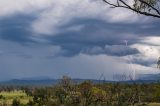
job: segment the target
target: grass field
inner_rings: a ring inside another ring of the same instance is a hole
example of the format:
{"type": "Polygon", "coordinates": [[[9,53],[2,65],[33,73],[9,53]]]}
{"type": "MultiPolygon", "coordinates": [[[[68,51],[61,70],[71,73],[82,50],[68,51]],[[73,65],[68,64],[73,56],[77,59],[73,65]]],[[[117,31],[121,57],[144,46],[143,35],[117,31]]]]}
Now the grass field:
{"type": "MultiPolygon", "coordinates": [[[[7,104],[7,106],[11,106],[13,99],[15,98],[19,100],[21,104],[25,104],[24,105],[28,103],[30,99],[31,101],[32,97],[28,96],[27,95],[26,93],[20,90],[18,91],[14,91],[8,92],[2,91],[4,92],[0,92],[0,106],[3,106],[3,104],[7,104]]],[[[160,106],[160,103],[149,103],[148,106],[160,106]]]]}
{"type": "Polygon", "coordinates": [[[27,96],[26,93],[25,93],[22,91],[16,91],[6,92],[4,91],[0,93],[0,105],[4,104],[4,103],[8,105],[11,105],[14,98],[15,100],[15,98],[21,102],[19,103],[26,104],[27,104],[30,99],[32,99],[32,97],[27,96]]]}

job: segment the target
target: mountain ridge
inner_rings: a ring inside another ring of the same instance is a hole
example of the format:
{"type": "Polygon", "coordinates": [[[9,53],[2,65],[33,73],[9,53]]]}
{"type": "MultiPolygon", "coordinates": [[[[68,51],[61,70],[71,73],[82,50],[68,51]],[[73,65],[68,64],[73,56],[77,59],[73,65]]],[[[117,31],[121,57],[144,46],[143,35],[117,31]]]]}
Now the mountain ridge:
{"type": "MultiPolygon", "coordinates": [[[[60,81],[60,79],[55,79],[48,77],[31,77],[27,78],[13,79],[6,81],[2,81],[0,82],[0,86],[6,85],[9,86],[11,85],[16,86],[52,86],[58,84],[60,81]]],[[[100,83],[105,83],[103,82],[108,83],[120,82],[125,83],[134,83],[132,82],[141,83],[155,83],[160,82],[160,74],[142,74],[141,76],[140,74],[138,79],[133,81],[133,80],[116,81],[108,80],[104,80],[90,79],[86,79],[74,78],[71,80],[75,83],[81,83],[87,80],[89,80],[93,83],[95,84],[100,83]]]]}

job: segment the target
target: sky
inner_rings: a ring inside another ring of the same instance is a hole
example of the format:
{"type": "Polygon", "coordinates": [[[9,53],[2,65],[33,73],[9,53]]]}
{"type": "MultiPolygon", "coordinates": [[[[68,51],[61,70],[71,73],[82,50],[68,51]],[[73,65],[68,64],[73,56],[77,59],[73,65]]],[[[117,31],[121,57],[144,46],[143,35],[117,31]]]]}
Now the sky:
{"type": "Polygon", "coordinates": [[[156,63],[160,53],[160,20],[155,18],[135,14],[137,13],[120,8],[111,8],[100,0],[28,0],[0,0],[0,80],[7,80],[15,78],[40,77],[44,76],[52,78],[59,78],[64,75],[67,75],[73,78],[98,79],[103,74],[107,80],[113,80],[113,75],[122,75],[120,74],[132,75],[135,69],[136,75],[143,74],[156,74],[160,72],[156,67],[156,63]]]}

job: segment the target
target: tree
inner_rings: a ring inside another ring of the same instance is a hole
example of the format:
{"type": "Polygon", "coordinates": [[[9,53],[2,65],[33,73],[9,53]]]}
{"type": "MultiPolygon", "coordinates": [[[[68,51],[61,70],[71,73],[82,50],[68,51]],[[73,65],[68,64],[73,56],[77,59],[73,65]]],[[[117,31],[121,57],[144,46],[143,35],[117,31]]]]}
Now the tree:
{"type": "Polygon", "coordinates": [[[103,1],[111,6],[111,8],[116,8],[120,7],[123,8],[136,12],[136,13],[148,16],[157,17],[155,18],[160,18],[160,0],[103,0],[103,1]]]}

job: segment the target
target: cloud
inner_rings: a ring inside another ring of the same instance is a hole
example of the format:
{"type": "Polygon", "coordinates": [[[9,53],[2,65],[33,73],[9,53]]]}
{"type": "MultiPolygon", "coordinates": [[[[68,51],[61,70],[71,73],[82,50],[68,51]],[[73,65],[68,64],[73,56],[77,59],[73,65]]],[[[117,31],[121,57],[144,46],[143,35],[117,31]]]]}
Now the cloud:
{"type": "Polygon", "coordinates": [[[160,45],[158,41],[159,37],[142,37],[144,38],[140,40],[138,44],[138,42],[130,46],[137,49],[138,49],[139,53],[140,54],[136,54],[129,57],[125,56],[125,58],[128,58],[130,62],[131,61],[133,63],[138,64],[149,67],[153,67],[156,68],[156,64],[159,57],[160,51],[160,47],[159,47],[160,45]]]}
{"type": "MultiPolygon", "coordinates": [[[[55,35],[60,32],[63,31],[58,28],[62,26],[63,26],[75,19],[82,19],[86,18],[91,19],[97,19],[102,20],[108,22],[115,23],[119,22],[126,23],[131,23],[139,21],[139,17],[132,13],[127,10],[123,9],[110,9],[108,5],[101,1],[97,0],[91,1],[93,0],[82,0],[84,1],[78,0],[70,0],[64,1],[60,0],[62,1],[57,1],[53,3],[53,6],[48,9],[43,9],[45,10],[41,12],[38,18],[38,19],[33,22],[32,27],[35,32],[39,34],[44,34],[55,35]],[[131,17],[133,18],[130,18],[131,17]]],[[[148,19],[144,17],[143,16],[143,21],[140,22],[144,22],[148,19]]]]}
{"type": "MultiPolygon", "coordinates": [[[[9,78],[17,78],[21,77],[21,78],[29,76],[48,76],[54,78],[58,78],[62,76],[67,74],[68,75],[75,78],[93,78],[98,79],[102,73],[106,76],[106,79],[112,79],[112,75],[115,73],[122,73],[124,70],[125,69],[121,67],[122,65],[125,66],[125,64],[118,62],[122,60],[103,55],[97,56],[92,56],[81,54],[71,58],[65,57],[58,57],[53,59],[39,58],[35,58],[35,57],[31,59],[21,58],[14,56],[1,57],[0,63],[1,69],[2,70],[7,70],[3,72],[1,72],[2,74],[6,72],[11,74],[13,76],[9,78]],[[113,65],[115,65],[118,67],[113,67],[113,65]],[[9,65],[10,67],[7,66],[9,65]],[[18,68],[17,66],[18,64],[18,68]]],[[[32,52],[34,52],[33,49],[32,52]]],[[[41,54],[40,52],[39,56],[41,54]]],[[[5,77],[8,78],[8,76],[5,77]]]]}
{"type": "Polygon", "coordinates": [[[76,56],[72,57],[69,57],[57,56],[64,52],[59,46],[55,46],[35,44],[31,44],[26,46],[24,45],[20,45],[19,43],[7,41],[5,40],[0,40],[0,50],[3,51],[3,55],[1,55],[0,65],[2,72],[1,70],[1,75],[5,76],[6,77],[1,77],[0,80],[4,80],[12,78],[21,78],[29,76],[31,77],[38,76],[48,76],[54,78],[58,78],[62,76],[63,75],[68,74],[73,77],[78,78],[98,78],[101,73],[105,73],[106,77],[108,77],[108,79],[112,79],[112,75],[110,75],[109,73],[113,74],[112,73],[113,69],[114,70],[120,73],[121,73],[121,65],[118,65],[121,60],[112,58],[113,57],[102,55],[96,56],[92,56],[84,54],[80,54],[76,56]],[[115,66],[117,63],[117,68],[112,69],[112,66],[109,66],[114,63],[115,66]],[[107,72],[107,69],[111,69],[109,70],[107,72]],[[98,63],[97,65],[97,61],[99,61],[98,63]],[[116,69],[119,68],[119,70],[116,69]],[[48,56],[53,56],[51,57],[48,56]],[[107,66],[105,65],[108,64],[107,66]]]}
{"type": "Polygon", "coordinates": [[[68,28],[66,28],[66,31],[79,31],[85,27],[84,25],[76,25],[72,26],[68,28]]]}
{"type": "MultiPolygon", "coordinates": [[[[126,9],[120,9],[122,8],[114,9],[110,9],[109,6],[102,1],[96,0],[82,0],[84,1],[78,0],[63,0],[59,1],[41,0],[27,0],[23,1],[19,0],[12,1],[8,0],[4,0],[6,1],[1,1],[0,8],[1,8],[0,13],[1,20],[2,19],[7,16],[11,16],[19,14],[28,15],[36,15],[36,19],[34,20],[30,26],[32,30],[32,31],[36,33],[33,35],[49,35],[47,34],[54,36],[62,32],[61,27],[64,26],[77,19],[95,19],[100,20],[111,23],[142,23],[151,21],[152,23],[152,19],[148,21],[148,18],[138,16],[131,12],[126,9]],[[139,22],[140,18],[144,19],[139,22]]],[[[73,29],[73,28],[74,27],[70,28],[73,29]]]]}
{"type": "Polygon", "coordinates": [[[28,76],[53,76],[57,78],[65,74],[80,78],[97,78],[103,73],[108,79],[112,79],[112,75],[116,73],[120,74],[124,72],[128,74],[132,72],[128,65],[132,62],[133,66],[136,67],[137,73],[152,73],[157,72],[155,65],[156,60],[159,55],[159,41],[160,25],[159,21],[135,15],[135,14],[124,9],[110,9],[104,2],[97,0],[62,0],[58,1],[52,0],[17,0],[13,1],[7,0],[3,1],[1,0],[0,7],[0,51],[2,51],[0,63],[1,70],[1,75],[6,76],[2,79],[8,78],[28,76]],[[125,47],[124,40],[128,40],[128,47],[125,47]]]}
{"type": "Polygon", "coordinates": [[[12,1],[8,0],[2,1],[4,0],[0,0],[0,8],[1,8],[0,12],[0,16],[3,17],[9,16],[17,14],[21,13],[19,14],[29,14],[35,12],[39,10],[43,10],[43,9],[47,8],[52,5],[52,1],[48,0],[16,0],[12,1]]]}
{"type": "MultiPolygon", "coordinates": [[[[76,78],[99,79],[100,75],[104,73],[106,80],[113,80],[113,75],[116,74],[124,74],[128,75],[132,74],[133,69],[130,69],[128,64],[126,64],[122,58],[109,56],[105,55],[95,55],[93,56],[84,54],[80,54],[78,55],[73,57],[67,58],[69,57],[58,57],[50,59],[44,58],[35,58],[31,59],[19,58],[13,56],[5,57],[1,58],[0,62],[1,70],[8,70],[4,72],[1,72],[2,76],[6,72],[11,74],[13,76],[6,76],[6,78],[21,78],[31,76],[29,77],[42,76],[47,76],[53,78],[59,78],[63,75],[68,75],[72,77],[72,78],[76,78]],[[9,65],[10,67],[7,66],[9,65]],[[19,67],[16,66],[18,65],[19,67]]],[[[143,66],[135,64],[134,65],[134,66],[136,70],[136,74],[149,73],[154,73],[158,71],[153,68],[150,68],[143,66]]]]}
{"type": "Polygon", "coordinates": [[[122,56],[131,55],[139,53],[139,51],[137,49],[124,46],[125,45],[113,45],[109,46],[111,45],[107,45],[103,48],[99,47],[94,47],[90,49],[90,48],[82,52],[85,53],[92,55],[104,54],[114,56],[122,56]]]}
{"type": "Polygon", "coordinates": [[[35,42],[29,38],[32,36],[32,33],[29,27],[31,23],[34,19],[34,17],[26,15],[15,15],[17,16],[8,17],[4,19],[1,19],[0,22],[0,38],[3,39],[16,42],[24,44],[28,42],[35,42]]]}
{"type": "Polygon", "coordinates": [[[159,40],[160,42],[160,37],[155,36],[152,36],[148,37],[142,38],[144,39],[140,41],[141,43],[154,46],[155,48],[157,45],[157,48],[160,44],[159,40]]]}
{"type": "MultiPolygon", "coordinates": [[[[34,4],[39,1],[33,1],[28,0],[27,2],[21,2],[25,4],[25,5],[19,8],[23,7],[27,8],[31,6],[33,10],[35,10],[38,12],[35,14],[31,13],[27,15],[21,11],[21,14],[15,14],[18,12],[17,8],[12,10],[14,15],[0,20],[0,26],[1,30],[0,31],[0,35],[1,39],[12,41],[22,44],[28,44],[33,43],[46,44],[60,47],[63,52],[59,55],[68,56],[73,56],[77,55],[81,52],[91,54],[99,54],[97,55],[103,54],[121,56],[129,55],[138,53],[137,49],[130,48],[126,49],[121,45],[124,45],[124,41],[125,39],[129,40],[129,45],[139,43],[139,37],[158,35],[159,31],[158,28],[159,24],[154,22],[152,23],[136,23],[140,17],[133,15],[137,19],[131,18],[124,18],[125,16],[128,17],[133,14],[126,10],[124,17],[119,19],[117,22],[113,17],[118,17],[116,16],[110,17],[111,14],[115,15],[114,11],[121,11],[117,9],[112,9],[112,11],[103,3],[97,0],[93,1],[89,0],[82,1],[78,0],[75,1],[71,0],[69,2],[57,1],[59,2],[51,1],[46,1],[41,0],[38,4],[34,4]],[[43,32],[42,33],[34,30],[34,25],[36,25],[35,28],[41,28],[38,30],[43,32]],[[51,36],[45,36],[49,34],[42,30],[48,30],[51,36]],[[32,5],[36,5],[33,9],[32,5]],[[105,15],[105,11],[109,11],[105,15]],[[128,22],[127,19],[132,19],[128,22]],[[145,26],[152,26],[150,27],[143,27],[145,26]]],[[[9,8],[14,8],[13,4],[9,8]]],[[[9,1],[5,4],[10,3],[9,1]]]]}
{"type": "Polygon", "coordinates": [[[136,48],[140,51],[140,53],[147,57],[149,57],[154,59],[158,58],[157,57],[160,53],[159,49],[160,50],[159,46],[146,45],[142,44],[133,44],[135,45],[131,45],[136,48]]]}
{"type": "MultiPolygon", "coordinates": [[[[141,37],[143,40],[143,37],[148,36],[152,33],[154,33],[154,35],[156,35],[160,32],[156,31],[158,27],[151,29],[144,29],[140,27],[144,25],[145,24],[118,24],[114,23],[114,24],[103,22],[105,21],[96,20],[80,19],[82,20],[77,20],[65,26],[66,27],[61,27],[62,32],[56,36],[47,36],[44,38],[48,39],[51,44],[60,46],[68,52],[68,55],[73,56],[86,51],[90,51],[90,53],[94,51],[93,47],[100,47],[94,49],[104,49],[104,48],[107,44],[108,46],[117,45],[117,49],[118,47],[117,53],[114,54],[115,55],[122,55],[122,52],[124,49],[119,52],[121,54],[118,54],[119,49],[126,48],[121,46],[126,44],[125,43],[124,40],[129,40],[128,44],[130,45],[135,44],[141,40],[141,37]],[[66,29],[72,27],[77,25],[78,26],[84,26],[79,29],[81,30],[75,30],[77,31],[72,30],[66,31],[66,29]],[[119,45],[120,48],[118,48],[119,45]]],[[[98,54],[102,53],[103,54],[105,53],[110,55],[113,54],[108,52],[103,50],[100,50],[100,52],[96,54],[98,54]]],[[[116,48],[116,46],[114,46],[110,48],[116,48]]],[[[125,55],[124,51],[123,54],[124,55],[125,55]]],[[[111,51],[111,50],[112,49],[108,50],[111,51]]]]}
{"type": "MultiPolygon", "coordinates": [[[[0,55],[2,59],[3,58],[8,58],[9,60],[9,57],[13,57],[19,59],[28,59],[41,58],[45,58],[47,56],[52,56],[56,57],[57,56],[61,56],[62,53],[63,55],[63,51],[61,47],[60,46],[56,46],[44,44],[34,44],[36,43],[26,45],[22,45],[18,43],[14,42],[12,42],[4,40],[0,40],[0,48],[2,55],[0,55]]],[[[6,61],[10,61],[8,60],[6,59],[6,61]]]]}
{"type": "Polygon", "coordinates": [[[144,66],[156,68],[157,59],[152,59],[154,58],[147,57],[141,54],[142,55],[136,55],[131,58],[130,59],[131,62],[135,64],[138,64],[144,66]]]}

